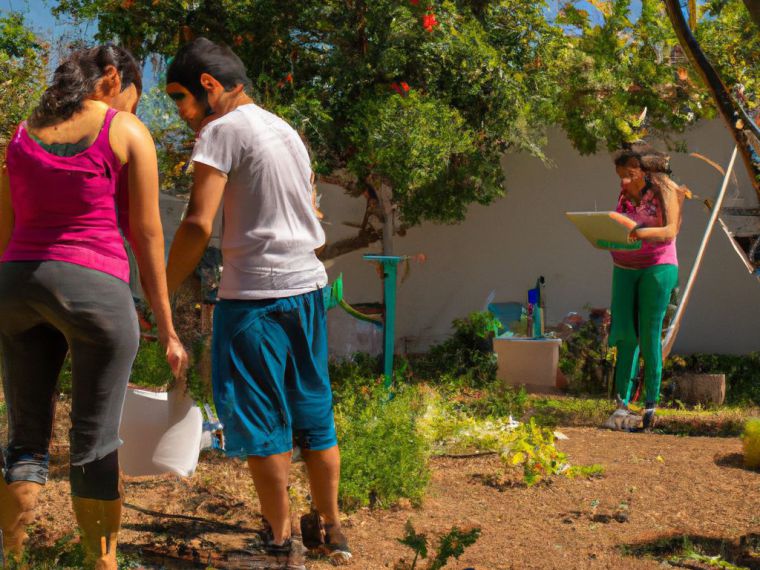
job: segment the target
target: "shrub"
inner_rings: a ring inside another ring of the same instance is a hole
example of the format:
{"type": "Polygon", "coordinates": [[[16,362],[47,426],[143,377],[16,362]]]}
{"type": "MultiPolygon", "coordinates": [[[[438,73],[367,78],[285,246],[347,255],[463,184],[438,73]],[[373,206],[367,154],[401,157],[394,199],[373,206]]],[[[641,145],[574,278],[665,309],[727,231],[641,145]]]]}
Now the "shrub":
{"type": "Polygon", "coordinates": [[[365,506],[387,507],[406,497],[414,504],[419,504],[425,493],[429,480],[429,445],[418,428],[418,422],[423,410],[419,388],[403,386],[393,393],[386,390],[378,380],[364,379],[353,379],[350,384],[356,389],[340,391],[335,407],[335,418],[341,450],[341,478],[339,494],[342,506],[346,511],[365,506]]]}
{"type": "Polygon", "coordinates": [[[560,352],[558,368],[567,377],[570,391],[576,394],[605,394],[612,381],[615,357],[615,349],[608,347],[609,323],[609,312],[597,310],[592,312],[589,320],[579,325],[578,329],[566,336],[560,347],[560,352]]]}
{"type": "Polygon", "coordinates": [[[760,418],[748,420],[745,426],[744,432],[742,437],[744,450],[744,458],[745,466],[751,469],[760,469],[760,418]]]}
{"type": "Polygon", "coordinates": [[[168,385],[172,379],[172,374],[168,364],[166,361],[164,349],[159,342],[141,341],[132,369],[130,380],[133,384],[144,387],[159,388],[168,385]]]}
{"type": "Polygon", "coordinates": [[[477,387],[482,386],[495,380],[497,368],[496,356],[493,352],[493,338],[501,326],[498,320],[491,312],[474,312],[466,318],[453,320],[454,335],[442,343],[432,346],[426,354],[412,362],[412,369],[416,377],[438,382],[442,378],[450,377],[461,378],[464,384],[477,387]]]}

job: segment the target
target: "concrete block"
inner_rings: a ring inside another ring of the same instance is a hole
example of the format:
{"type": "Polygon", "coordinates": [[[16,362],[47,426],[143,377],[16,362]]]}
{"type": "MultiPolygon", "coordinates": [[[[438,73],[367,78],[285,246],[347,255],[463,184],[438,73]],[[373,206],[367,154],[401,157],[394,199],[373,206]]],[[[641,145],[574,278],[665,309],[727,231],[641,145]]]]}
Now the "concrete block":
{"type": "Polygon", "coordinates": [[[534,339],[510,337],[512,338],[497,338],[493,340],[498,366],[497,377],[506,384],[515,387],[524,386],[528,392],[551,393],[558,393],[558,372],[559,348],[562,342],[560,339],[534,339]]]}

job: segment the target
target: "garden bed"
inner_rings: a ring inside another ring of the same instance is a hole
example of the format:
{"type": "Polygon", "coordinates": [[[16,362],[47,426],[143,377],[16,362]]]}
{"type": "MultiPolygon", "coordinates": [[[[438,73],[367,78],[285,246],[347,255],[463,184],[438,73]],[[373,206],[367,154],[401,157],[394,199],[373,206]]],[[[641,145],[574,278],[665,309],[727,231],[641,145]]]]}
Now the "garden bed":
{"type": "MultiPolygon", "coordinates": [[[[634,547],[678,536],[709,537],[713,544],[737,545],[760,531],[760,473],[744,470],[734,458],[742,451],[738,438],[677,437],[668,435],[616,433],[593,428],[561,428],[570,439],[557,444],[577,464],[604,464],[606,472],[602,478],[580,479],[556,478],[546,485],[496,487],[487,483],[501,476],[504,467],[497,457],[435,458],[431,461],[431,485],[419,509],[403,499],[389,509],[362,508],[346,517],[346,528],[358,561],[353,566],[365,570],[388,568],[411,551],[396,541],[403,536],[406,521],[412,519],[416,529],[434,538],[454,526],[482,528],[482,538],[446,568],[488,570],[515,568],[659,568],[662,557],[651,549],[634,547]]],[[[196,474],[188,480],[169,477],[126,480],[127,503],[122,536],[123,552],[151,568],[170,561],[172,568],[204,568],[191,562],[219,561],[227,550],[244,546],[261,526],[257,500],[244,464],[205,453],[196,474]]],[[[52,476],[43,496],[40,516],[33,533],[33,545],[40,554],[46,553],[50,560],[73,547],[65,541],[53,548],[56,541],[75,534],[66,475],[66,425],[61,420],[56,428],[52,476]]],[[[302,508],[306,490],[302,465],[297,463],[293,497],[302,508]]],[[[325,570],[331,567],[326,561],[312,561],[308,568],[325,570]]],[[[62,405],[58,418],[65,418],[66,410],[62,405]]]]}

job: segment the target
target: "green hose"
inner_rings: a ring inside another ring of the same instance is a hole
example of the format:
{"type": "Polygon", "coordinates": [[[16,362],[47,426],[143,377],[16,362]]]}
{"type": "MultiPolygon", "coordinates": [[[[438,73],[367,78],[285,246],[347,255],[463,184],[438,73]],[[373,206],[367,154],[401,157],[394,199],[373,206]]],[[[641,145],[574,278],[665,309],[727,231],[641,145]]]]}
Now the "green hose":
{"type": "Polygon", "coordinates": [[[379,327],[383,326],[382,318],[378,315],[367,315],[360,312],[351,306],[343,297],[343,276],[341,273],[332,284],[328,284],[324,290],[324,304],[326,311],[336,307],[340,307],[350,315],[359,320],[373,324],[379,327]]]}

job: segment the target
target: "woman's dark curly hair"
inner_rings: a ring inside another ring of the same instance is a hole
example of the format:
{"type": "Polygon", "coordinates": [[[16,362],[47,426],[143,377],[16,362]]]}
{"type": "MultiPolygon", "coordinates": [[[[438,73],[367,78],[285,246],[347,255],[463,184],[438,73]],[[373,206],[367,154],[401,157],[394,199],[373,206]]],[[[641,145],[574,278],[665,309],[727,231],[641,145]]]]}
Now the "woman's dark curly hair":
{"type": "Polygon", "coordinates": [[[615,166],[623,166],[632,158],[637,159],[641,167],[645,172],[654,173],[662,173],[667,175],[671,175],[670,162],[670,156],[657,150],[649,144],[642,141],[624,145],[622,149],[616,152],[613,156],[615,166]]]}
{"type": "Polygon", "coordinates": [[[110,44],[75,51],[56,68],[52,81],[43,94],[39,103],[32,113],[29,120],[30,126],[37,128],[45,127],[68,119],[83,108],[85,99],[94,92],[98,80],[104,76],[106,67],[111,66],[115,67],[121,79],[121,86],[123,90],[134,84],[139,94],[142,90],[142,81],[140,67],[132,55],[126,49],[110,44]]]}

